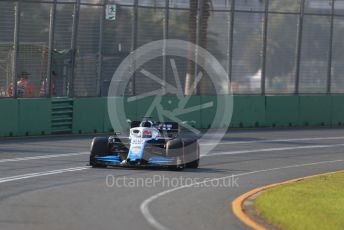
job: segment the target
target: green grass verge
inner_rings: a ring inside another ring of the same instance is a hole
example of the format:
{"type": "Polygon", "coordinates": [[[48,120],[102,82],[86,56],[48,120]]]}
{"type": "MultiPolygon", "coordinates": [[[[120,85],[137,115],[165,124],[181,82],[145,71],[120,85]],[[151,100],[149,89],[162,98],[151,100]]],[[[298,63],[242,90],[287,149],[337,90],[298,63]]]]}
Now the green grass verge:
{"type": "Polygon", "coordinates": [[[265,219],[269,223],[282,229],[303,230],[311,229],[324,230],[344,230],[344,172],[340,172],[331,175],[321,176],[294,183],[282,185],[265,191],[257,197],[254,204],[257,214],[265,219]]]}

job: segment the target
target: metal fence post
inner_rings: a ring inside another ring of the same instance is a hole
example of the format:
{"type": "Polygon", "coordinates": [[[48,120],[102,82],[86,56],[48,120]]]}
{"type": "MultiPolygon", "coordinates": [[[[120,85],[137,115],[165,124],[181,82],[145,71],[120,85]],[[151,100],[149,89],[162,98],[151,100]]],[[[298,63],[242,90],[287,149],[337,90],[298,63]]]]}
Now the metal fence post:
{"type": "Polygon", "coordinates": [[[229,42],[229,64],[228,71],[230,83],[232,84],[232,78],[233,60],[233,46],[234,40],[233,42],[234,34],[234,28],[235,10],[235,0],[232,0],[231,7],[230,27],[229,42]]]}
{"type": "Polygon", "coordinates": [[[19,47],[19,40],[20,12],[20,8],[21,0],[19,0],[14,3],[15,11],[15,20],[14,31],[13,46],[12,65],[12,95],[15,99],[17,96],[17,68],[19,47]]]}
{"type": "Polygon", "coordinates": [[[79,20],[80,6],[80,0],[76,0],[75,5],[74,3],[73,22],[72,29],[71,48],[72,52],[71,69],[71,74],[69,82],[68,93],[66,94],[70,97],[73,97],[74,95],[74,89],[75,69],[76,56],[77,42],[77,36],[79,20]]]}
{"type": "Polygon", "coordinates": [[[167,72],[167,67],[166,48],[166,41],[168,38],[169,29],[168,31],[169,21],[169,0],[165,0],[164,18],[163,23],[164,21],[163,28],[163,41],[164,39],[163,46],[162,54],[163,56],[163,66],[162,73],[163,71],[162,82],[163,92],[165,92],[165,87],[167,72]]]}
{"type": "MultiPolygon", "coordinates": [[[[197,12],[196,23],[196,36],[195,40],[196,46],[195,54],[195,58],[194,77],[194,82],[197,78],[198,72],[198,52],[199,52],[198,48],[200,45],[200,33],[201,29],[203,12],[203,8],[204,0],[198,0],[197,12]]],[[[199,95],[200,88],[200,84],[199,83],[197,89],[198,89],[196,94],[199,95]]]]}
{"type": "Polygon", "coordinates": [[[295,94],[299,94],[300,73],[300,66],[302,46],[303,30],[304,11],[305,0],[301,0],[300,4],[300,6],[299,25],[297,39],[297,52],[296,61],[295,80],[295,88],[294,90],[295,94]]]}
{"type": "MultiPolygon", "coordinates": [[[[131,50],[131,54],[133,55],[134,52],[137,47],[138,39],[137,33],[138,27],[138,0],[134,0],[133,10],[132,27],[132,31],[131,50]]],[[[135,59],[133,56],[133,59],[131,63],[132,65],[131,70],[133,71],[132,74],[132,95],[136,95],[136,77],[135,68],[136,66],[135,59]]]]}
{"type": "Polygon", "coordinates": [[[105,12],[106,8],[107,0],[104,0],[100,16],[99,38],[98,49],[98,64],[97,75],[96,90],[97,90],[96,94],[97,96],[101,96],[101,85],[102,73],[103,55],[102,49],[103,47],[103,36],[104,30],[105,16],[105,12]]]}
{"type": "Polygon", "coordinates": [[[330,32],[329,49],[328,64],[327,81],[327,94],[331,94],[332,74],[332,70],[333,46],[333,42],[334,24],[334,14],[335,0],[332,0],[331,11],[331,19],[330,32]]]}
{"type": "Polygon", "coordinates": [[[264,95],[265,95],[266,87],[266,83],[265,85],[266,79],[266,62],[267,44],[267,35],[269,15],[268,14],[269,4],[269,0],[266,0],[265,3],[264,23],[263,34],[263,45],[262,62],[261,81],[261,94],[264,95]]]}
{"type": "Polygon", "coordinates": [[[50,88],[51,82],[52,62],[52,55],[54,43],[55,22],[56,10],[56,4],[57,4],[56,0],[54,0],[50,9],[50,19],[49,32],[48,51],[47,70],[46,78],[45,93],[46,91],[45,95],[48,97],[50,97],[52,92],[51,91],[51,86],[50,88]]]}

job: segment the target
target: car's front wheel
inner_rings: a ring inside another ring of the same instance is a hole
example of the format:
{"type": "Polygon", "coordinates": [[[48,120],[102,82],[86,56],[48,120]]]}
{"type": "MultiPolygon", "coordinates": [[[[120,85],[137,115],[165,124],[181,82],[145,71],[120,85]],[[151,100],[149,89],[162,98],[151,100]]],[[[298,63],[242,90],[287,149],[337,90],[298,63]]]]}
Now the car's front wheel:
{"type": "Polygon", "coordinates": [[[91,147],[90,161],[89,162],[91,167],[106,167],[106,165],[100,164],[96,162],[95,157],[98,156],[105,156],[109,154],[109,150],[108,139],[107,137],[95,137],[92,142],[91,147]]]}

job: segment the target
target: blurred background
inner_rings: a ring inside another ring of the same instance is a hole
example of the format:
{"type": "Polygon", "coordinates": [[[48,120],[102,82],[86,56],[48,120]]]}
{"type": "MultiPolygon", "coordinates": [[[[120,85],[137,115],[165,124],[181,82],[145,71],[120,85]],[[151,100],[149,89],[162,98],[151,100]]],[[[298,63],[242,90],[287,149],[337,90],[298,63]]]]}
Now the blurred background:
{"type": "MultiPolygon", "coordinates": [[[[27,97],[67,96],[76,97],[89,97],[106,96],[111,78],[121,61],[138,47],[152,41],[163,39],[180,39],[193,42],[205,48],[217,58],[228,74],[234,94],[254,95],[313,94],[344,93],[344,44],[341,40],[344,36],[344,0],[137,0],[0,0],[0,97],[18,97],[17,93],[13,92],[13,82],[19,82],[22,72],[26,72],[33,90],[27,97]]],[[[167,81],[173,79],[172,71],[162,57],[149,62],[144,68],[167,81]]],[[[139,74],[135,74],[135,80],[128,86],[127,95],[135,95],[150,91],[157,87],[139,74]]],[[[194,68],[188,60],[176,59],[180,76],[185,76],[185,83],[189,80],[187,75],[194,75],[194,68]]],[[[217,94],[205,76],[196,93],[198,95],[212,95],[217,94]]]]}

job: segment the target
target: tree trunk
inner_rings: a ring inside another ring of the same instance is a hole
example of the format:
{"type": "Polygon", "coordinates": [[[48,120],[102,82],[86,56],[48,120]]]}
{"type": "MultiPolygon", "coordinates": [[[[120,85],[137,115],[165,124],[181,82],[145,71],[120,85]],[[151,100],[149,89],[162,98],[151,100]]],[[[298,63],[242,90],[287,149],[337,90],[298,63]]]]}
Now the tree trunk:
{"type": "MultiPolygon", "coordinates": [[[[205,0],[201,1],[197,0],[190,0],[190,4],[189,27],[189,42],[200,46],[205,49],[207,49],[207,39],[208,21],[210,14],[210,0],[205,0]],[[201,15],[199,23],[199,36],[198,45],[196,40],[197,36],[197,20],[198,8],[201,8],[200,15],[201,15]],[[199,2],[203,5],[199,7],[199,2]]],[[[196,93],[191,87],[193,83],[195,76],[195,63],[189,59],[188,64],[187,72],[185,80],[185,95],[192,95],[196,93]]],[[[203,78],[200,82],[200,93],[204,92],[205,88],[205,82],[203,78]]],[[[193,55],[190,51],[189,55],[193,55]]]]}
{"type": "MultiPolygon", "coordinates": [[[[190,5],[189,24],[189,42],[194,44],[195,42],[196,44],[197,23],[198,2],[198,0],[190,0],[190,5]]],[[[189,59],[188,62],[187,71],[185,81],[185,87],[184,94],[187,95],[192,95],[191,86],[194,79],[195,68],[195,64],[189,59]]],[[[193,55],[193,53],[189,51],[189,56],[193,55]]]]}

